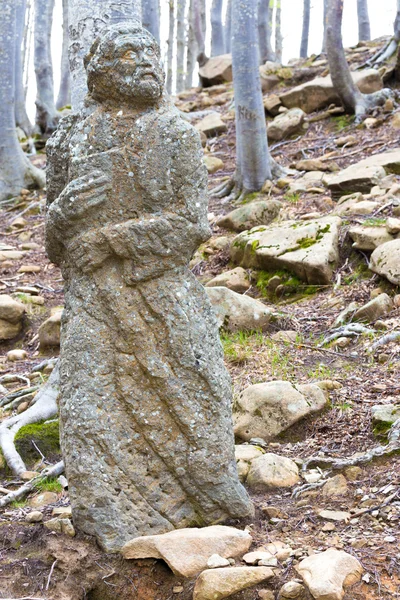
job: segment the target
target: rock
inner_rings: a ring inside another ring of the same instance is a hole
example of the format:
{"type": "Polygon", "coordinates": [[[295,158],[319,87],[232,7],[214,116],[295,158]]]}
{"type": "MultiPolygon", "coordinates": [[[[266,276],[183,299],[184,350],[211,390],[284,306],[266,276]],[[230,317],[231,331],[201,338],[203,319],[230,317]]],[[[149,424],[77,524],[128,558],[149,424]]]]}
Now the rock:
{"type": "Polygon", "coordinates": [[[52,514],[52,516],[57,516],[60,518],[70,518],[72,515],[72,511],[71,506],[61,506],[53,509],[52,514]]]}
{"type": "Polygon", "coordinates": [[[260,549],[245,554],[242,558],[242,559],[246,564],[251,565],[256,565],[262,560],[268,560],[274,557],[273,556],[270,552],[262,549],[260,549]]]}
{"type": "Polygon", "coordinates": [[[270,271],[284,268],[293,272],[301,279],[310,284],[327,284],[331,281],[334,269],[338,261],[338,236],[341,220],[337,217],[327,217],[312,221],[288,221],[246,231],[238,235],[231,244],[231,257],[234,263],[244,267],[270,271]]]}
{"type": "Polygon", "coordinates": [[[3,320],[13,324],[19,323],[22,319],[26,310],[24,304],[15,300],[9,295],[1,294],[0,297],[0,320],[3,320]]]}
{"type": "Polygon", "coordinates": [[[363,569],[359,561],[353,556],[345,552],[331,548],[321,553],[312,555],[301,561],[299,565],[295,568],[304,581],[315,600],[342,600],[345,594],[345,588],[349,587],[360,580],[363,572],[363,569]]]}
{"type": "Polygon", "coordinates": [[[31,511],[31,512],[27,514],[25,518],[26,522],[31,523],[37,523],[42,521],[43,520],[43,516],[42,512],[38,511],[31,511]]]}
{"type": "Polygon", "coordinates": [[[59,438],[59,422],[53,419],[52,421],[42,422],[25,425],[18,430],[15,437],[15,445],[24,462],[31,467],[35,465],[38,457],[38,453],[34,445],[40,448],[42,452],[46,457],[57,458],[61,459],[61,454],[59,438]]]}
{"type": "Polygon", "coordinates": [[[17,336],[20,332],[22,328],[22,323],[13,324],[0,318],[0,341],[5,340],[12,339],[17,336]]]}
{"type": "Polygon", "coordinates": [[[212,174],[224,168],[224,164],[222,160],[217,157],[210,155],[205,155],[204,158],[204,162],[206,166],[208,173],[212,174]]]}
{"type": "Polygon", "coordinates": [[[356,466],[350,466],[352,467],[347,467],[344,471],[347,480],[352,481],[356,481],[360,478],[362,474],[362,470],[360,467],[356,466]]]}
{"type": "Polygon", "coordinates": [[[230,561],[225,558],[222,557],[218,554],[213,554],[207,561],[207,568],[217,568],[226,567],[230,566],[230,561]]]}
{"type": "Polygon", "coordinates": [[[399,218],[389,217],[386,222],[386,228],[389,233],[393,235],[396,235],[400,233],[400,220],[399,218]]]}
{"type": "Polygon", "coordinates": [[[29,481],[31,480],[38,475],[39,475],[39,472],[35,471],[23,471],[19,476],[19,478],[23,481],[29,481]]]}
{"type": "Polygon", "coordinates": [[[62,310],[60,310],[50,317],[43,322],[39,328],[38,332],[40,345],[41,347],[56,346],[60,346],[60,330],[61,326],[62,310]]]}
{"type": "Polygon", "coordinates": [[[317,513],[320,518],[327,520],[336,522],[340,522],[342,521],[347,522],[349,521],[351,516],[350,513],[343,511],[321,510],[317,511],[317,513]]]}
{"type": "Polygon", "coordinates": [[[358,142],[357,138],[353,135],[349,135],[347,136],[343,136],[336,139],[335,142],[338,147],[344,147],[342,146],[350,147],[354,146],[358,144],[358,142]]]}
{"type": "Polygon", "coordinates": [[[17,272],[20,273],[37,273],[41,271],[41,267],[38,265],[32,265],[28,264],[30,265],[23,265],[19,268],[17,272]]]}
{"type": "Polygon", "coordinates": [[[305,589],[303,585],[295,581],[289,581],[283,585],[279,592],[278,596],[278,600],[294,600],[301,599],[305,597],[305,589]]]}
{"type": "Polygon", "coordinates": [[[217,525],[211,527],[183,529],[174,530],[162,535],[153,535],[136,538],[126,543],[122,549],[122,554],[125,559],[154,558],[164,560],[176,575],[182,577],[193,577],[207,567],[207,561],[213,554],[217,554],[224,558],[235,557],[241,555],[247,551],[253,540],[248,532],[225,526],[217,525]]]}
{"type": "Polygon", "coordinates": [[[303,126],[305,114],[304,111],[299,108],[292,108],[292,109],[275,117],[273,121],[267,125],[267,131],[268,139],[274,141],[278,141],[300,132],[303,133],[305,131],[303,126]]]}
{"type": "Polygon", "coordinates": [[[201,83],[203,87],[208,87],[232,81],[232,58],[230,54],[226,54],[209,58],[205,64],[199,68],[199,75],[201,83]]]}
{"type": "Polygon", "coordinates": [[[297,162],[295,166],[296,170],[303,171],[325,171],[329,170],[329,163],[325,162],[320,159],[304,159],[297,162]]]}
{"type": "Polygon", "coordinates": [[[225,287],[235,292],[239,293],[243,293],[247,291],[251,286],[247,272],[242,267],[238,267],[229,271],[222,273],[206,283],[206,287],[218,287],[220,286],[225,287]]]}
{"type": "Polygon", "coordinates": [[[28,501],[28,505],[33,508],[40,508],[49,504],[52,504],[58,501],[58,495],[53,492],[49,492],[45,491],[36,496],[35,496],[28,501]]]}
{"type": "Polygon", "coordinates": [[[384,243],[374,250],[371,256],[369,267],[372,271],[387,278],[392,283],[396,285],[400,285],[400,239],[395,239],[395,240],[384,243]]]}
{"type": "Polygon", "coordinates": [[[249,462],[258,457],[263,455],[265,452],[261,449],[253,445],[244,444],[242,445],[235,445],[235,458],[237,461],[241,460],[249,462]]]}
{"type": "Polygon", "coordinates": [[[268,307],[261,302],[247,296],[243,296],[225,287],[207,287],[206,291],[216,314],[219,327],[223,327],[229,331],[254,330],[263,329],[268,326],[273,314],[272,309],[268,307]]]}
{"type": "Polygon", "coordinates": [[[384,316],[388,313],[393,309],[393,302],[391,298],[385,293],[384,293],[371,300],[367,303],[358,309],[354,314],[352,320],[355,321],[360,321],[369,323],[378,319],[384,316]]]}
{"type": "Polygon", "coordinates": [[[216,222],[217,226],[230,230],[240,232],[250,229],[259,225],[267,225],[273,221],[279,214],[282,203],[276,200],[257,200],[240,207],[221,217],[216,222]]]}
{"type": "Polygon", "coordinates": [[[379,206],[377,202],[370,200],[364,200],[364,196],[359,192],[353,194],[342,196],[337,203],[337,205],[331,213],[339,216],[364,215],[374,212],[379,206]]]}
{"type": "Polygon", "coordinates": [[[322,492],[323,496],[329,498],[341,496],[347,493],[348,489],[346,478],[343,475],[339,474],[331,478],[330,477],[323,487],[322,492]]]}
{"type": "Polygon", "coordinates": [[[281,103],[280,99],[277,95],[272,93],[265,96],[263,96],[263,104],[266,111],[267,112],[273,116],[276,116],[279,112],[279,108],[281,107],[281,103]]]}
{"type": "Polygon", "coordinates": [[[375,405],[371,407],[372,419],[373,425],[379,429],[389,429],[392,424],[398,419],[400,418],[400,405],[388,404],[383,405],[375,405]]]}
{"type": "Polygon", "coordinates": [[[271,381],[273,382],[260,383],[249,386],[235,399],[233,410],[234,433],[236,437],[249,442],[251,438],[260,437],[267,441],[272,439],[306,416],[319,412],[326,406],[328,401],[323,391],[316,384],[294,385],[287,381],[271,381]]]}
{"type": "Polygon", "coordinates": [[[59,517],[48,520],[48,521],[44,523],[45,527],[52,531],[65,534],[71,537],[75,537],[75,530],[69,518],[57,518],[59,517]]]}
{"type": "Polygon", "coordinates": [[[27,352],[24,350],[17,349],[7,352],[7,360],[11,362],[17,362],[15,361],[25,360],[27,357],[27,352]]]}
{"type": "MultiPolygon", "coordinates": [[[[277,341],[292,343],[294,343],[299,339],[299,335],[300,335],[297,331],[293,330],[286,330],[284,331],[279,331],[273,334],[271,337],[272,340],[277,341]]],[[[268,282],[271,283],[271,280],[268,282]]]]}
{"type": "Polygon", "coordinates": [[[256,585],[273,577],[274,573],[273,570],[267,567],[235,567],[231,568],[225,568],[203,571],[198,578],[194,587],[193,600],[218,600],[232,595],[242,590],[256,585]]]}
{"type": "Polygon", "coordinates": [[[349,230],[349,234],[353,241],[353,248],[360,250],[367,251],[373,250],[385,242],[393,240],[393,236],[388,232],[385,226],[371,226],[373,227],[358,225],[350,228],[349,230]]]}
{"type": "Polygon", "coordinates": [[[300,481],[297,464],[288,458],[271,453],[267,453],[262,456],[253,460],[251,464],[246,483],[252,490],[261,491],[272,488],[278,488],[291,487],[300,481]]]}
{"type": "Polygon", "coordinates": [[[368,118],[366,118],[363,122],[363,127],[369,130],[375,128],[381,123],[378,119],[370,117],[368,118]]]}
{"type": "Polygon", "coordinates": [[[399,113],[395,113],[391,119],[390,121],[390,125],[395,129],[400,129],[400,115],[399,113]]]}
{"type": "Polygon", "coordinates": [[[222,120],[220,114],[216,112],[212,112],[195,125],[195,127],[199,132],[203,132],[207,137],[213,137],[227,131],[227,126],[222,120]]]}
{"type": "Polygon", "coordinates": [[[5,250],[0,250],[0,262],[11,261],[17,261],[22,259],[26,253],[25,251],[5,250]]]}
{"type": "Polygon", "coordinates": [[[263,589],[258,591],[258,596],[260,599],[261,600],[275,600],[275,595],[272,590],[263,589]]]}
{"type": "Polygon", "coordinates": [[[273,518],[282,519],[288,519],[288,514],[283,511],[283,510],[276,506],[262,506],[261,509],[263,513],[267,515],[269,519],[275,519],[273,518]]]}
{"type": "MultiPolygon", "coordinates": [[[[307,113],[314,112],[332,104],[341,105],[340,99],[335,90],[330,76],[314,78],[313,79],[279,95],[279,97],[283,105],[288,108],[298,107],[307,113]]],[[[366,69],[362,71],[355,71],[351,73],[352,78],[362,93],[372,93],[382,88],[382,80],[378,71],[371,69],[366,69]]]]}
{"type": "Polygon", "coordinates": [[[266,550],[271,553],[272,556],[276,557],[279,561],[283,561],[287,559],[294,554],[290,546],[281,541],[277,540],[267,544],[265,547],[266,550]]]}

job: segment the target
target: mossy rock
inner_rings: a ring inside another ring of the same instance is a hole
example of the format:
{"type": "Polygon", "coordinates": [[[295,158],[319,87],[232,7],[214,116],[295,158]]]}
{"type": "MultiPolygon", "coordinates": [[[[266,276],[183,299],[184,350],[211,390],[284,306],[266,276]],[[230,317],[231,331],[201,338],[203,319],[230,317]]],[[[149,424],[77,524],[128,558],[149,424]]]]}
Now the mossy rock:
{"type": "Polygon", "coordinates": [[[41,422],[24,426],[17,433],[15,439],[15,445],[17,450],[28,467],[30,467],[40,459],[40,455],[34,445],[35,443],[47,460],[53,461],[60,460],[61,456],[59,433],[59,423],[56,419],[55,421],[41,422]]]}

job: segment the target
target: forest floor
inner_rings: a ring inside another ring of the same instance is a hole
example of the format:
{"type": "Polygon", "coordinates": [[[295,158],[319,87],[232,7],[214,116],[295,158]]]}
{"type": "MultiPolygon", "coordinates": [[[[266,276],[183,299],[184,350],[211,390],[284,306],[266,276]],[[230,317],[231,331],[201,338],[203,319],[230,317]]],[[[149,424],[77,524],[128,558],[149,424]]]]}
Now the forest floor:
{"type": "MultiPolygon", "coordinates": [[[[330,407],[322,415],[306,419],[266,446],[269,451],[298,460],[303,460],[320,452],[326,456],[345,458],[379,444],[371,420],[372,405],[399,402],[400,343],[390,343],[378,357],[367,353],[371,340],[368,336],[357,336],[346,348],[316,347],[329,330],[340,312],[354,300],[361,304],[369,301],[371,292],[378,287],[392,296],[399,292],[395,287],[368,270],[365,257],[354,251],[345,233],[341,237],[341,262],[333,284],[313,290],[298,288],[286,296],[272,301],[285,313],[286,329],[296,330],[299,336],[292,343],[271,340],[273,331],[222,334],[227,366],[232,376],[235,395],[253,383],[284,379],[296,383],[309,383],[324,380],[338,382],[337,389],[330,391],[330,407]]],[[[298,577],[293,567],[301,556],[331,547],[342,549],[358,558],[366,571],[362,581],[346,593],[345,600],[400,598],[400,455],[393,455],[364,465],[355,480],[347,480],[347,490],[335,497],[324,497],[320,487],[294,498],[291,490],[276,490],[252,496],[258,511],[251,527],[255,548],[272,540],[284,541],[295,551],[268,589],[278,591],[283,582],[298,577]],[[327,526],[317,513],[321,508],[348,512],[356,517],[327,526]],[[278,508],[279,518],[271,521],[263,510],[266,506],[278,508]],[[357,514],[364,507],[368,512],[357,514]]],[[[42,523],[27,524],[24,517],[32,508],[32,499],[44,492],[45,488],[30,495],[26,502],[15,503],[0,510],[0,597],[33,597],[65,600],[121,598],[147,600],[191,597],[193,581],[179,581],[160,560],[127,561],[102,553],[91,539],[79,533],[73,538],[47,530],[42,523]]],[[[2,345],[0,376],[8,374],[30,377],[33,368],[46,358],[57,356],[57,348],[40,349],[37,329],[55,307],[63,306],[63,283],[59,269],[48,262],[44,249],[45,196],[43,192],[33,192],[1,207],[0,245],[26,249],[25,244],[38,244],[19,260],[0,263],[0,294],[17,294],[26,303],[27,317],[23,331],[18,338],[2,345]],[[26,359],[11,364],[7,359],[7,352],[15,347],[26,350],[26,359]],[[44,305],[30,303],[25,287],[33,287],[44,300],[44,305]],[[20,267],[27,264],[41,267],[36,273],[20,273],[20,267]],[[16,217],[22,217],[25,221],[15,225],[16,217]]],[[[331,151],[337,151],[334,161],[342,168],[365,157],[398,146],[398,131],[391,126],[390,115],[383,114],[379,125],[371,130],[354,125],[350,117],[337,117],[310,123],[305,134],[272,147],[272,155],[281,165],[288,166],[302,158],[317,158],[331,151]],[[350,149],[338,150],[334,139],[350,134],[357,136],[357,144],[350,149]]],[[[282,202],[287,216],[295,219],[312,212],[327,214],[334,206],[329,192],[290,194],[275,189],[270,196],[282,202]]],[[[207,141],[207,150],[224,161],[224,170],[210,176],[210,189],[234,172],[235,120],[227,120],[228,132],[207,141]]],[[[216,251],[196,266],[195,271],[203,282],[231,267],[228,251],[216,251]]],[[[68,492],[53,484],[47,491],[57,494],[42,509],[47,520],[54,508],[68,504],[68,492]]],[[[226,200],[210,197],[210,211],[216,217],[234,208],[226,200]]],[[[385,317],[385,326],[390,329],[400,327],[400,307],[385,317]]],[[[9,475],[0,484],[4,489],[12,489],[21,484],[9,475]]],[[[3,384],[11,392],[27,386],[20,379],[3,384]]],[[[256,591],[252,589],[237,594],[237,598],[248,600],[256,598],[256,591]]],[[[268,303],[261,290],[254,285],[248,294],[268,303]]],[[[228,233],[213,225],[213,238],[228,233]]],[[[222,113],[230,111],[228,104],[211,108],[222,113]]],[[[44,162],[43,155],[37,155],[36,163],[44,162]]],[[[337,474],[324,469],[324,477],[337,474]]],[[[197,99],[194,93],[184,101],[197,99]]],[[[349,225],[358,219],[349,217],[349,225]]]]}

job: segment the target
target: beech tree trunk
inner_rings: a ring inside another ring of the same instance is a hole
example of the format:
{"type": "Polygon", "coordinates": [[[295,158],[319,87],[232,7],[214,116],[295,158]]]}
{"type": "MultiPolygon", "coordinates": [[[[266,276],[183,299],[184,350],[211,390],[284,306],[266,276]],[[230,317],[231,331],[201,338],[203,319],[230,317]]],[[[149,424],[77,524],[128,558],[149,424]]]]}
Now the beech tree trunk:
{"type": "Polygon", "coordinates": [[[259,70],[258,35],[257,21],[258,9],[258,0],[253,0],[233,0],[232,7],[232,58],[236,127],[236,167],[235,180],[236,186],[242,193],[246,193],[260,190],[267,179],[271,179],[271,167],[268,147],[266,125],[259,70]]]}
{"type": "Polygon", "coordinates": [[[398,48],[400,40],[400,0],[397,0],[397,10],[395,19],[394,24],[394,34],[388,44],[384,47],[382,51],[375,56],[375,66],[380,64],[391,57],[398,48]]]}
{"type": "Polygon", "coordinates": [[[206,60],[205,51],[206,22],[205,0],[193,0],[194,22],[193,20],[194,27],[194,31],[197,43],[199,53],[198,58],[200,65],[206,60]]]}
{"type": "Polygon", "coordinates": [[[61,67],[61,74],[59,91],[56,104],[56,108],[59,109],[71,104],[70,81],[70,76],[68,54],[69,37],[68,32],[68,0],[63,0],[63,39],[62,44],[61,67]]]}
{"type": "Polygon", "coordinates": [[[300,52],[300,57],[305,59],[308,55],[308,42],[309,38],[310,18],[310,0],[303,0],[303,19],[302,32],[300,52]]]}
{"type": "Polygon", "coordinates": [[[141,24],[141,4],[140,0],[104,0],[69,0],[69,31],[70,35],[69,56],[71,79],[71,93],[72,107],[75,112],[83,104],[87,91],[86,75],[84,67],[83,60],[96,36],[108,24],[117,23],[121,21],[135,21],[141,24]]]}
{"type": "Polygon", "coordinates": [[[35,0],[34,41],[34,61],[37,91],[36,96],[36,125],[43,134],[49,135],[56,129],[59,118],[59,115],[55,106],[52,59],[51,54],[51,32],[53,16],[54,0],[35,0]]]}
{"type": "Polygon", "coordinates": [[[173,56],[174,42],[175,20],[175,9],[174,0],[169,0],[169,32],[167,44],[167,72],[166,85],[167,91],[170,95],[172,93],[173,71],[173,56]]]}
{"type": "Polygon", "coordinates": [[[21,0],[15,4],[16,14],[16,24],[15,47],[15,115],[16,123],[23,131],[27,137],[31,137],[33,132],[33,128],[26,111],[25,93],[23,79],[24,60],[23,43],[24,39],[26,18],[26,11],[27,5],[26,0],[21,0]]]}
{"type": "Polygon", "coordinates": [[[16,11],[22,0],[2,0],[1,6],[0,31],[0,71],[1,91],[0,114],[0,201],[19,194],[20,190],[27,187],[44,187],[45,183],[44,173],[33,166],[23,152],[17,138],[15,122],[15,49],[16,27],[16,11]]]}
{"type": "Polygon", "coordinates": [[[226,11],[225,26],[225,53],[228,53],[227,54],[231,52],[231,29],[232,7],[232,0],[228,0],[227,5],[226,11]]]}
{"type": "Polygon", "coordinates": [[[260,64],[263,64],[267,61],[275,61],[275,55],[271,45],[271,17],[273,10],[274,3],[273,0],[258,0],[258,38],[259,48],[260,64]]]}
{"type": "Polygon", "coordinates": [[[154,36],[158,43],[160,43],[160,23],[159,4],[159,0],[142,0],[142,23],[144,28],[145,28],[154,36]]]}
{"type": "Polygon", "coordinates": [[[277,62],[282,63],[283,44],[283,40],[281,26],[281,0],[276,0],[275,26],[275,53],[277,62]]]}
{"type": "Polygon", "coordinates": [[[184,89],[185,76],[184,61],[186,39],[185,16],[186,0],[177,0],[177,47],[176,70],[176,92],[178,93],[184,89]]]}
{"type": "Polygon", "coordinates": [[[194,28],[194,0],[190,0],[188,20],[187,52],[186,73],[185,81],[185,85],[186,89],[192,88],[193,83],[193,74],[196,63],[196,59],[198,52],[197,43],[194,28]]]}
{"type": "Polygon", "coordinates": [[[223,0],[213,0],[212,4],[211,13],[211,56],[216,56],[224,54],[224,34],[222,22],[222,14],[223,0]]]}
{"type": "Polygon", "coordinates": [[[370,22],[368,12],[368,0],[357,0],[358,29],[359,35],[359,41],[367,41],[371,39],[370,22]]]}
{"type": "Polygon", "coordinates": [[[327,29],[328,9],[328,4],[329,0],[323,0],[323,39],[321,52],[325,53],[326,51],[326,35],[327,29]]]}

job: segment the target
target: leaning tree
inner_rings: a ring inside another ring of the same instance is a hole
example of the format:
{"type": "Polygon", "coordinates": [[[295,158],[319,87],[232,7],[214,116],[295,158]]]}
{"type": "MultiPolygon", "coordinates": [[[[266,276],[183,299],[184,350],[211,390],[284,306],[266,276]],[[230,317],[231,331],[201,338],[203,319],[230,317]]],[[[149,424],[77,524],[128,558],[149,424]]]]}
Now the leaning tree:
{"type": "Polygon", "coordinates": [[[397,8],[396,15],[394,23],[394,33],[389,41],[377,54],[372,57],[369,62],[374,63],[376,66],[382,63],[391,57],[395,53],[399,46],[400,38],[400,0],[397,0],[397,8]]]}
{"type": "Polygon", "coordinates": [[[0,201],[18,195],[22,188],[31,187],[44,187],[45,181],[43,172],[34,167],[23,152],[19,143],[16,130],[15,105],[15,55],[16,21],[17,8],[23,0],[1,0],[0,37],[0,75],[2,98],[0,105],[0,201]]]}

